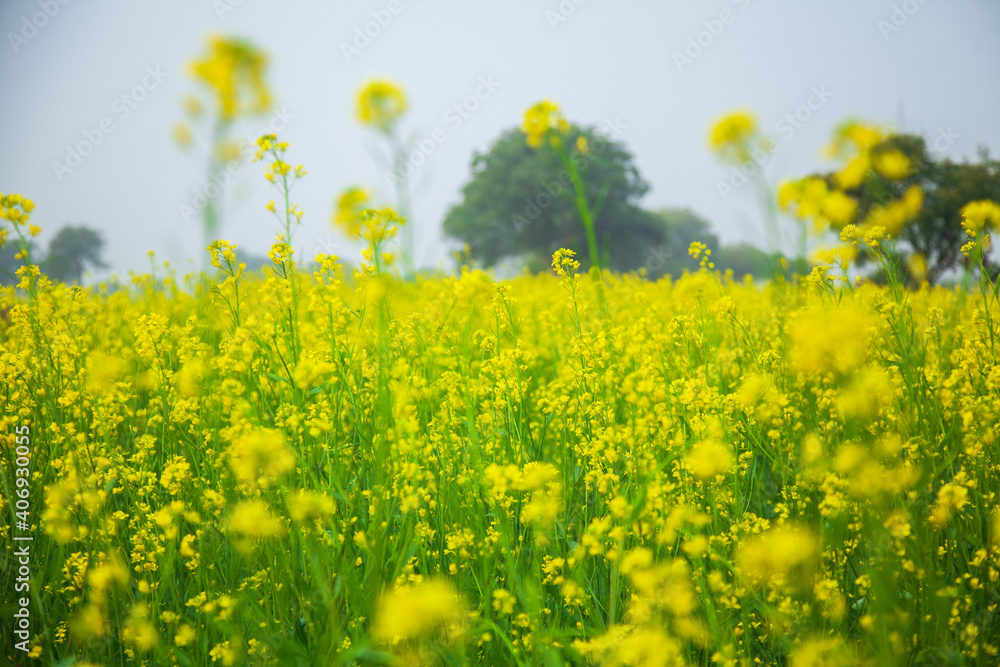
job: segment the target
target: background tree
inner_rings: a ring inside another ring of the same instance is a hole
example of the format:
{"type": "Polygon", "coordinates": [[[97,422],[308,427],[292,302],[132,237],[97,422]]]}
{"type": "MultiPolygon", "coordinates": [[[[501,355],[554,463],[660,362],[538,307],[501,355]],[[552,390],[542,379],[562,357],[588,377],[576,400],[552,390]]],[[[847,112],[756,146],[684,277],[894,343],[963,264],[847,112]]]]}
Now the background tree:
{"type": "Polygon", "coordinates": [[[663,246],[649,250],[650,258],[645,264],[650,278],[655,279],[668,274],[675,278],[681,277],[685,270],[693,272],[699,268],[699,260],[690,256],[688,251],[692,242],[703,242],[713,253],[712,258],[714,262],[720,246],[719,239],[713,231],[710,223],[689,209],[683,208],[665,208],[652,213],[659,218],[664,236],[663,246]]]}
{"type": "Polygon", "coordinates": [[[80,281],[87,266],[96,269],[108,267],[103,258],[104,240],[98,232],[85,226],[64,226],[49,243],[47,255],[44,265],[45,273],[54,279],[68,283],[80,281]]]}
{"type": "MultiPolygon", "coordinates": [[[[520,258],[530,266],[547,266],[552,253],[560,247],[576,249],[581,263],[586,263],[584,230],[573,205],[573,189],[566,171],[552,151],[537,151],[528,146],[520,129],[505,131],[486,153],[476,153],[471,163],[472,179],[462,188],[463,200],[449,210],[443,223],[446,236],[469,245],[471,257],[488,268],[505,258],[520,258]]],[[[664,244],[666,239],[663,218],[640,208],[637,203],[649,188],[632,162],[632,155],[623,145],[599,134],[594,128],[573,127],[565,138],[566,146],[581,146],[580,137],[585,139],[585,150],[576,150],[573,155],[583,180],[588,201],[597,202],[594,227],[606,268],[618,271],[632,270],[642,265],[649,249],[664,244]]]]}
{"type": "MultiPolygon", "coordinates": [[[[1000,202],[1000,162],[991,159],[987,149],[980,148],[977,162],[955,162],[949,159],[937,159],[929,153],[925,138],[910,134],[892,135],[875,145],[871,151],[874,162],[881,156],[897,150],[907,157],[910,167],[904,177],[889,179],[870,169],[858,187],[844,190],[846,194],[858,201],[857,220],[864,220],[872,209],[899,198],[912,186],[918,186],[924,193],[923,203],[916,217],[902,227],[898,237],[901,242],[899,250],[905,253],[919,253],[922,272],[930,283],[939,282],[949,271],[959,268],[962,260],[961,247],[968,239],[961,226],[961,210],[968,202],[986,199],[1000,202]]],[[[829,183],[834,184],[835,174],[823,174],[823,178],[829,183]]],[[[911,270],[915,263],[909,262],[911,270]]]]}
{"type": "Polygon", "coordinates": [[[0,248],[0,285],[7,286],[18,284],[19,280],[15,273],[23,264],[22,260],[15,258],[19,250],[16,244],[9,241],[0,248]]]}
{"type": "MultiPolygon", "coordinates": [[[[739,243],[725,246],[712,256],[718,270],[723,271],[732,270],[734,279],[738,280],[749,274],[758,279],[768,279],[771,275],[776,262],[767,252],[749,243],[741,242],[739,243]]],[[[801,274],[808,273],[808,266],[803,273],[800,265],[797,272],[801,274]]],[[[780,257],[776,265],[780,266],[780,257]]]]}

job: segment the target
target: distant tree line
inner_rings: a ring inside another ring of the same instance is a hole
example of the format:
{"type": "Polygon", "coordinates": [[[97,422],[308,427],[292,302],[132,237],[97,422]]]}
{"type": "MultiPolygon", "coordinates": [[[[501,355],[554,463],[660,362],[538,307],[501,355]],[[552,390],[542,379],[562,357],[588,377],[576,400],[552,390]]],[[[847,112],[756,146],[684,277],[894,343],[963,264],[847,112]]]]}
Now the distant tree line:
{"type": "MultiPolygon", "coordinates": [[[[553,252],[562,247],[575,249],[585,271],[584,241],[568,184],[558,177],[562,168],[545,151],[531,150],[519,128],[505,131],[487,152],[473,155],[470,179],[462,189],[462,200],[449,210],[442,225],[446,236],[468,246],[469,257],[487,268],[507,259],[519,260],[532,271],[546,270],[553,252]]],[[[594,222],[605,267],[621,272],[645,269],[648,277],[679,276],[686,270],[696,270],[699,263],[686,252],[693,240],[707,245],[716,269],[731,270],[737,279],[747,274],[768,279],[781,267],[786,272],[806,273],[810,270],[804,258],[787,262],[748,243],[721,245],[709,223],[688,209],[645,210],[637,203],[649,188],[633,163],[633,156],[622,143],[600,134],[595,128],[575,127],[565,141],[570,146],[582,138],[591,150],[577,157],[589,201],[598,203],[594,222]]],[[[902,252],[920,252],[928,261],[927,279],[937,283],[962,263],[961,246],[966,240],[961,225],[961,208],[970,201],[984,199],[1000,200],[1000,164],[981,149],[978,162],[958,162],[932,157],[923,138],[906,134],[889,136],[885,148],[900,149],[914,166],[909,176],[891,186],[900,190],[917,183],[926,192],[920,215],[900,234],[902,252]]],[[[859,199],[858,217],[863,218],[871,207],[882,204],[890,193],[871,188],[867,182],[849,194],[859,199]]]]}
{"type": "MultiPolygon", "coordinates": [[[[67,283],[79,283],[88,269],[103,269],[108,267],[103,258],[105,241],[100,233],[84,225],[66,225],[51,240],[38,263],[46,275],[52,279],[67,283]]],[[[15,285],[20,281],[15,272],[23,265],[22,260],[16,257],[18,250],[15,244],[8,241],[4,247],[0,248],[0,285],[15,285]]]]}

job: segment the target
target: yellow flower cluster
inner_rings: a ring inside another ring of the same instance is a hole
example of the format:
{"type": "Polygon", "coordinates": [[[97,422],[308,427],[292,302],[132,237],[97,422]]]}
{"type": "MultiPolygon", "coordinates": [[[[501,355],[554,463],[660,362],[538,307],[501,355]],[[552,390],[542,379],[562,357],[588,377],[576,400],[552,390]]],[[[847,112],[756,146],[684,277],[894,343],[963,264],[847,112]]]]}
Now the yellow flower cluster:
{"type": "Polygon", "coordinates": [[[15,225],[22,225],[27,223],[34,208],[34,201],[17,194],[4,195],[0,192],[0,220],[5,220],[15,225]]]}
{"type": "Polygon", "coordinates": [[[359,186],[352,186],[343,191],[337,200],[333,218],[333,224],[339,227],[351,237],[360,237],[362,232],[362,225],[364,221],[363,211],[371,208],[371,195],[369,191],[359,186]]]}
{"type": "Polygon", "coordinates": [[[356,101],[356,117],[362,124],[370,126],[381,132],[389,132],[397,121],[407,111],[407,98],[401,87],[389,80],[374,80],[365,84],[358,93],[356,101]]]}
{"type": "Polygon", "coordinates": [[[883,236],[898,237],[905,225],[917,217],[924,203],[924,193],[918,185],[910,185],[898,198],[870,205],[866,211],[859,211],[858,199],[846,193],[860,187],[871,172],[895,182],[905,178],[913,172],[909,159],[898,149],[884,147],[882,143],[888,138],[877,128],[850,120],[836,130],[833,140],[826,150],[827,154],[845,162],[829,181],[815,176],[784,182],[779,186],[778,203],[782,210],[792,212],[799,219],[812,222],[814,233],[821,234],[829,229],[840,230],[849,225],[857,225],[862,234],[875,229],[885,230],[883,236]]]}
{"type": "Polygon", "coordinates": [[[979,232],[985,229],[1000,231],[1000,204],[990,200],[982,200],[969,203],[962,208],[962,226],[970,236],[974,236],[979,232]]]}
{"type": "MultiPolygon", "coordinates": [[[[527,144],[533,148],[540,147],[544,138],[549,137],[553,140],[558,140],[558,136],[549,134],[551,130],[559,134],[567,134],[570,129],[570,125],[561,112],[557,104],[549,100],[542,100],[529,108],[526,112],[520,129],[526,136],[527,144]]],[[[586,139],[583,144],[577,144],[578,151],[582,153],[587,151],[586,139]]]]}
{"type": "Polygon", "coordinates": [[[750,159],[750,152],[752,140],[758,135],[758,124],[755,116],[747,111],[737,111],[725,115],[713,124],[709,137],[709,146],[711,150],[724,160],[736,163],[742,163],[750,159]]]}
{"type": "MultiPolygon", "coordinates": [[[[208,44],[209,52],[204,58],[191,63],[191,70],[195,78],[207,85],[214,94],[217,101],[221,120],[227,121],[248,113],[258,114],[267,111],[271,104],[271,95],[266,83],[265,76],[268,60],[266,55],[250,42],[236,38],[227,38],[216,35],[211,37],[208,44]]],[[[200,108],[189,104],[189,109],[199,113],[200,108]]]]}
{"type": "Polygon", "coordinates": [[[812,220],[814,232],[819,233],[830,227],[838,229],[856,219],[858,206],[857,201],[840,190],[830,189],[826,181],[817,177],[809,177],[796,181],[784,181],[778,189],[778,203],[783,210],[795,209],[796,216],[805,220],[812,220]]]}

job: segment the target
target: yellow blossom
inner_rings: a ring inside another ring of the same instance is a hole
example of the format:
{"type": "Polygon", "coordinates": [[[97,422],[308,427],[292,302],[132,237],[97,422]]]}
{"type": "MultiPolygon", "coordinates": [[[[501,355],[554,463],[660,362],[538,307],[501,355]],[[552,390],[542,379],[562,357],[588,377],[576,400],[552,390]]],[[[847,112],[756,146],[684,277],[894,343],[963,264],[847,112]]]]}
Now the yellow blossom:
{"type": "Polygon", "coordinates": [[[757,133],[758,127],[756,118],[750,111],[735,111],[724,116],[715,122],[712,127],[709,138],[710,149],[724,159],[738,163],[746,162],[750,157],[750,142],[757,133]]]}
{"type": "Polygon", "coordinates": [[[907,177],[911,170],[911,165],[910,161],[905,154],[898,150],[893,149],[881,152],[876,155],[873,161],[875,170],[881,175],[892,180],[898,180],[907,177]]]}
{"type": "Polygon", "coordinates": [[[362,124],[370,126],[382,132],[388,132],[399,118],[404,114],[407,108],[406,96],[401,87],[389,80],[373,80],[366,83],[358,93],[356,103],[356,114],[358,119],[362,124]]]}
{"type": "MultiPolygon", "coordinates": [[[[203,59],[193,62],[190,69],[194,77],[208,86],[215,96],[218,104],[220,116],[224,121],[246,113],[260,114],[270,108],[271,98],[265,79],[267,56],[251,43],[245,40],[214,35],[208,39],[209,54],[203,59]]],[[[189,113],[196,108],[188,104],[189,113]]]]}
{"type": "Polygon", "coordinates": [[[451,584],[444,579],[430,579],[418,584],[401,588],[385,593],[378,604],[376,617],[372,629],[372,637],[384,643],[396,643],[416,638],[433,631],[444,630],[449,636],[456,637],[464,632],[465,605],[451,584]]]}
{"type": "MultiPolygon", "coordinates": [[[[550,100],[542,100],[526,110],[520,130],[526,135],[527,144],[534,148],[539,147],[543,138],[549,135],[550,130],[558,133],[565,134],[569,132],[569,125],[556,104],[550,100]]],[[[558,138],[555,134],[551,136],[558,138]]]]}

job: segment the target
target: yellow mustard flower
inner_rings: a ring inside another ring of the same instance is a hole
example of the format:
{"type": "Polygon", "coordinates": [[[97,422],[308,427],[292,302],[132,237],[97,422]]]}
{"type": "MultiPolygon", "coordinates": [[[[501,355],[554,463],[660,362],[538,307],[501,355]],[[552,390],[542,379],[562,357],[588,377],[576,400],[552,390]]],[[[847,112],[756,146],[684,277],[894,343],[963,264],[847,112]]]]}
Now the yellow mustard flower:
{"type": "Polygon", "coordinates": [[[527,144],[535,149],[540,146],[543,138],[549,135],[550,130],[565,134],[569,131],[570,127],[556,103],[546,99],[537,103],[526,110],[520,130],[526,135],[527,144]]]}
{"type": "Polygon", "coordinates": [[[267,111],[271,104],[271,95],[265,80],[268,57],[248,40],[214,35],[209,38],[209,54],[191,64],[191,72],[195,78],[208,86],[215,95],[221,119],[227,121],[247,113],[258,114],[267,111]]]}
{"type": "Polygon", "coordinates": [[[407,98],[402,88],[394,82],[384,79],[368,81],[358,92],[356,100],[356,117],[363,124],[374,128],[382,132],[388,132],[394,124],[407,110],[407,98]]]}
{"type": "Polygon", "coordinates": [[[750,111],[739,110],[727,114],[717,120],[712,126],[709,136],[709,145],[712,151],[724,159],[740,163],[744,162],[750,158],[750,147],[751,141],[756,135],[758,131],[758,125],[755,115],[750,111]]]}

